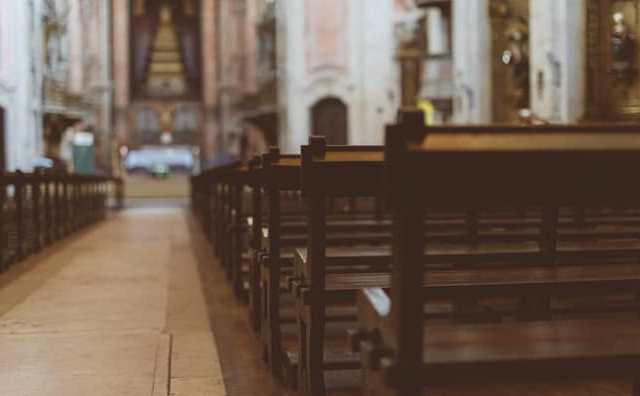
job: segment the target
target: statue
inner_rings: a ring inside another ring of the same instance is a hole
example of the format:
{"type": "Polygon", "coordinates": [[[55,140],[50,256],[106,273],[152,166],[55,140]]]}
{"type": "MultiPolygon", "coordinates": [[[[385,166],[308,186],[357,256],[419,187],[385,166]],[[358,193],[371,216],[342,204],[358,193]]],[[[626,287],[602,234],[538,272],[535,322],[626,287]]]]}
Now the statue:
{"type": "Polygon", "coordinates": [[[636,46],[635,37],[625,22],[624,13],[618,12],[613,15],[614,24],[611,35],[611,45],[612,71],[619,80],[628,80],[633,77],[634,61],[636,50],[636,46]]]}
{"type": "Polygon", "coordinates": [[[507,41],[507,47],[502,53],[502,62],[506,65],[512,66],[513,76],[513,80],[517,88],[518,108],[529,108],[529,93],[530,89],[529,80],[529,64],[528,41],[528,27],[525,20],[519,20],[512,21],[510,26],[506,29],[505,34],[507,41]]]}

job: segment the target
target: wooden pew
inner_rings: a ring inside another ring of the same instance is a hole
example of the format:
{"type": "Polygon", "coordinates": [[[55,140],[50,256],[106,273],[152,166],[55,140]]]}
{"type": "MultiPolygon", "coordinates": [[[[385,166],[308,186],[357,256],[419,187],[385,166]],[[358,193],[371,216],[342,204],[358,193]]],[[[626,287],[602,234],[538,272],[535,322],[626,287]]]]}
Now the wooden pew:
{"type": "MultiPolygon", "coordinates": [[[[282,359],[281,355],[280,310],[280,284],[282,257],[282,248],[280,242],[282,205],[281,204],[281,192],[298,190],[299,155],[282,155],[278,149],[272,149],[262,157],[259,185],[263,189],[266,196],[266,205],[268,209],[268,235],[266,239],[262,235],[262,221],[254,221],[254,243],[257,247],[260,240],[259,251],[253,255],[260,261],[253,262],[254,272],[258,271],[259,285],[252,284],[251,288],[257,287],[259,292],[251,292],[252,295],[260,294],[259,310],[261,314],[260,337],[264,355],[275,376],[281,376],[282,359]]],[[[253,206],[256,211],[262,208],[253,206]]]]}
{"type": "Polygon", "coordinates": [[[248,267],[250,258],[246,254],[248,250],[248,235],[247,218],[251,216],[250,208],[247,201],[248,196],[247,189],[251,182],[250,168],[248,164],[243,163],[238,165],[231,169],[226,177],[226,182],[228,186],[229,202],[228,208],[229,212],[229,225],[226,229],[226,236],[225,243],[228,248],[224,262],[231,279],[232,287],[237,298],[243,301],[248,301],[248,284],[247,286],[249,268],[248,267]]]}
{"type": "MultiPolygon", "coordinates": [[[[249,314],[256,322],[259,316],[261,337],[265,357],[277,377],[283,375],[283,365],[287,377],[295,382],[296,375],[291,375],[292,367],[290,362],[284,361],[281,328],[288,318],[282,318],[282,285],[288,270],[293,268],[293,247],[303,247],[306,242],[306,223],[300,216],[304,212],[287,200],[296,197],[300,189],[300,155],[281,155],[277,149],[272,149],[270,153],[262,157],[259,170],[255,170],[254,197],[254,213],[252,237],[254,247],[250,293],[252,301],[251,305],[253,312],[249,314]],[[260,226],[265,223],[261,209],[263,199],[267,201],[268,212],[267,227],[260,226]],[[285,209],[288,205],[294,210],[290,213],[285,209]],[[264,199],[259,193],[262,189],[265,193],[264,199]],[[260,315],[256,314],[259,306],[260,315]],[[259,279],[259,285],[254,283],[259,279]]],[[[337,243],[349,242],[344,237],[346,232],[359,231],[351,236],[351,241],[362,241],[370,238],[370,231],[380,229],[374,204],[370,211],[352,213],[340,211],[342,203],[338,202],[332,206],[329,202],[327,209],[330,214],[330,237],[337,243]]],[[[381,240],[389,240],[389,232],[375,237],[381,240]]],[[[343,316],[341,312],[332,315],[333,319],[343,316]]],[[[389,224],[385,223],[384,228],[388,228],[389,224]]],[[[353,313],[350,318],[356,318],[353,313]]]]}
{"type": "Polygon", "coordinates": [[[251,180],[249,165],[242,162],[234,162],[229,164],[206,170],[201,174],[191,178],[191,184],[192,188],[191,197],[192,206],[200,221],[207,238],[213,243],[214,250],[230,282],[235,295],[242,301],[246,301],[247,297],[246,279],[248,267],[244,264],[249,260],[247,256],[247,217],[251,216],[251,207],[248,203],[246,190],[250,184],[251,180]]]}
{"type": "MultiPolygon", "coordinates": [[[[219,189],[216,196],[222,200],[230,201],[229,189],[219,189]]],[[[299,232],[298,235],[294,234],[294,236],[297,236],[297,241],[287,240],[287,236],[285,235],[280,240],[286,243],[291,243],[291,245],[296,245],[300,244],[300,239],[304,240],[306,237],[303,235],[299,235],[299,232]]],[[[295,229],[299,231],[302,223],[298,221],[297,225],[293,225],[289,224],[286,228],[295,229]]],[[[215,216],[219,219],[226,219],[229,217],[223,216],[215,216]]],[[[621,220],[628,221],[629,219],[625,217],[621,220]]],[[[454,219],[454,221],[460,223],[459,218],[458,219],[454,219]]],[[[613,219],[615,220],[613,223],[617,224],[618,219],[613,219]]],[[[506,221],[509,222],[512,220],[507,217],[506,221]]],[[[255,230],[261,230],[254,226],[255,230]]],[[[347,244],[353,243],[348,241],[347,241],[347,244]]],[[[387,258],[386,260],[388,261],[388,254],[386,254],[387,258]]],[[[261,224],[261,222],[256,222],[257,224],[261,224]]],[[[230,212],[222,212],[227,214],[230,212]]],[[[224,208],[224,206],[221,205],[221,208],[224,208]]],[[[357,230],[357,227],[352,229],[357,230]]],[[[261,294],[257,293],[258,297],[261,294]]],[[[226,207],[228,211],[229,206],[226,207]]],[[[461,224],[466,225],[464,222],[461,224]]],[[[448,226],[444,226],[445,229],[448,226]]],[[[301,287],[300,290],[304,290],[301,287]]],[[[256,240],[255,236],[253,239],[256,240]]]]}
{"type": "MultiPolygon", "coordinates": [[[[423,212],[425,208],[438,208],[474,206],[495,207],[513,203],[543,207],[629,205],[638,204],[640,188],[631,181],[640,164],[640,136],[633,133],[591,134],[569,133],[547,136],[537,133],[480,136],[472,134],[458,137],[434,134],[423,139],[392,127],[388,132],[387,154],[390,195],[394,221],[393,268],[390,297],[381,289],[367,289],[360,297],[362,332],[359,337],[368,395],[423,395],[423,387],[445,385],[563,379],[638,378],[637,365],[640,361],[640,345],[636,342],[640,331],[637,314],[623,320],[613,319],[501,324],[488,326],[425,326],[423,322],[424,303],[430,298],[429,286],[424,290],[423,274],[431,272],[421,263],[424,253],[423,212]],[[424,183],[417,186],[406,176],[419,169],[424,183]]],[[[553,285],[553,291],[574,293],[610,292],[638,282],[637,273],[618,272],[606,277],[601,274],[593,279],[599,283],[583,289],[561,277],[555,280],[565,282],[553,285]]],[[[459,293],[465,295],[470,289],[460,288],[459,293]]],[[[487,288],[480,293],[489,293],[493,289],[487,288]]],[[[632,394],[640,394],[636,385],[632,394]]]]}
{"type": "MultiPolygon", "coordinates": [[[[300,350],[306,351],[299,365],[301,378],[309,393],[322,394],[322,370],[338,370],[359,367],[353,356],[343,357],[324,348],[325,311],[328,304],[343,303],[353,300],[358,289],[374,283],[383,288],[390,286],[390,276],[386,274],[364,274],[364,267],[382,268],[392,260],[387,249],[346,250],[327,248],[326,218],[321,211],[326,197],[352,195],[378,195],[381,187],[383,156],[381,147],[326,147],[321,139],[312,139],[310,145],[303,147],[303,165],[302,170],[303,192],[309,201],[311,230],[308,249],[296,251],[296,274],[292,289],[299,299],[298,319],[301,323],[300,350]],[[350,269],[340,269],[337,273],[327,274],[327,266],[341,266],[350,269]]],[[[483,262],[508,262],[512,264],[539,264],[547,259],[549,254],[547,250],[555,247],[559,239],[572,242],[568,249],[552,253],[555,261],[570,263],[577,258],[592,257],[632,257],[636,261],[640,251],[637,243],[630,248],[611,247],[604,249],[572,241],[625,237],[640,238],[637,228],[629,230],[576,230],[564,227],[551,234],[538,232],[528,235],[519,235],[512,230],[493,234],[494,241],[515,241],[528,239],[536,243],[516,246],[506,250],[494,247],[483,251],[476,248],[466,249],[437,249],[430,252],[426,261],[442,263],[447,260],[458,265],[466,262],[476,265],[483,262]]],[[[523,297],[540,294],[528,278],[536,274],[539,269],[534,267],[510,280],[507,289],[512,291],[511,296],[523,297]],[[527,292],[523,295],[513,292],[515,284],[527,292]]],[[[486,284],[481,283],[483,273],[469,271],[465,274],[457,274],[468,284],[475,277],[480,284],[473,287],[487,288],[486,284]]],[[[587,222],[602,221],[618,224],[619,219],[590,218],[587,222]]],[[[438,241],[438,235],[430,235],[430,241],[438,241]]],[[[452,236],[465,240],[465,233],[452,236]]],[[[472,245],[483,241],[475,236],[472,245]]],[[[559,281],[550,277],[549,285],[559,281]]],[[[562,222],[571,225],[566,215],[562,222]]],[[[441,288],[447,285],[433,285],[441,288]]],[[[518,222],[514,219],[506,222],[518,222]]],[[[592,277],[598,275],[591,272],[592,277]]]]}

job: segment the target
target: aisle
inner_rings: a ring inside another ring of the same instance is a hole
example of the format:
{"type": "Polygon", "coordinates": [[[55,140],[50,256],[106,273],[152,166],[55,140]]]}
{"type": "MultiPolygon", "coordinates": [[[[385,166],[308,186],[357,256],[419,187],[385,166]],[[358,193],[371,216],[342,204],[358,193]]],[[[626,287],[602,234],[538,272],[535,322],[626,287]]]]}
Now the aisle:
{"type": "Polygon", "coordinates": [[[140,208],[126,211],[80,235],[18,265],[0,278],[0,396],[55,396],[90,395],[175,396],[226,395],[214,339],[209,324],[208,313],[201,286],[197,262],[193,251],[186,209],[174,208],[140,208]]]}

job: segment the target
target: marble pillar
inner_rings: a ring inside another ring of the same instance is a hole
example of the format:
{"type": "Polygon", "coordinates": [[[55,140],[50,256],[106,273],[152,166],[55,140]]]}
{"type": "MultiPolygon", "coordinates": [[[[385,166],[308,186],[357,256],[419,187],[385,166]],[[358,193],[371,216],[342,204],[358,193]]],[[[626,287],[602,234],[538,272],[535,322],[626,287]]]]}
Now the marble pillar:
{"type": "Polygon", "coordinates": [[[114,119],[115,123],[114,127],[116,139],[118,145],[124,145],[128,144],[130,139],[129,122],[130,88],[130,52],[129,48],[130,26],[129,10],[130,4],[130,0],[113,0],[112,5],[113,33],[112,37],[113,53],[114,104],[114,119]]]}
{"type": "Polygon", "coordinates": [[[579,121],[584,116],[585,104],[585,71],[586,53],[585,48],[586,30],[586,6],[583,0],[537,0],[530,1],[531,53],[531,76],[532,110],[536,116],[554,123],[570,123],[579,121]]]}
{"type": "Polygon", "coordinates": [[[201,138],[200,155],[201,162],[204,164],[213,157],[216,151],[216,146],[218,130],[217,101],[217,96],[216,37],[216,0],[202,0],[201,3],[202,55],[203,85],[203,125],[201,138]]]}
{"type": "Polygon", "coordinates": [[[453,41],[454,93],[454,122],[459,123],[490,123],[492,119],[491,58],[491,30],[489,12],[489,0],[453,0],[453,41]]]}
{"type": "Polygon", "coordinates": [[[33,168],[33,160],[38,156],[42,155],[43,143],[42,120],[42,92],[43,38],[41,22],[42,3],[38,1],[5,1],[0,3],[0,106],[4,111],[4,154],[6,169],[29,171],[33,168]]]}

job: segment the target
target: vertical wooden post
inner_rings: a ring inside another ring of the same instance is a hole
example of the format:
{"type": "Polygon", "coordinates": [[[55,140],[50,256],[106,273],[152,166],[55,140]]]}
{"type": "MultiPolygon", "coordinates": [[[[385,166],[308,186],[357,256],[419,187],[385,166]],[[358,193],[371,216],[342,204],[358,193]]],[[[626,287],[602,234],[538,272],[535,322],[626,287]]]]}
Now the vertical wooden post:
{"type": "Polygon", "coordinates": [[[217,238],[219,238],[218,230],[220,218],[222,211],[222,206],[221,187],[219,175],[217,172],[216,174],[212,179],[210,187],[211,191],[212,200],[211,227],[212,239],[214,247],[217,248],[217,238]]]}
{"type": "Polygon", "coordinates": [[[279,160],[280,152],[278,148],[271,148],[269,153],[264,156],[264,169],[267,180],[266,185],[269,203],[269,259],[267,271],[267,280],[264,306],[267,316],[267,325],[264,330],[266,335],[268,359],[273,373],[278,377],[282,377],[281,340],[279,304],[281,251],[280,241],[281,199],[279,187],[273,169],[273,164],[279,160]]]}
{"type": "Polygon", "coordinates": [[[61,237],[62,213],[61,203],[60,180],[60,174],[51,175],[53,179],[54,193],[54,205],[55,209],[54,232],[54,238],[58,241],[61,237]]]}
{"type": "Polygon", "coordinates": [[[258,174],[259,158],[255,157],[250,163],[250,180],[252,191],[252,217],[253,221],[251,231],[251,238],[250,243],[252,250],[252,259],[249,270],[250,285],[249,298],[249,309],[250,321],[253,327],[256,331],[260,331],[260,307],[261,305],[259,257],[261,253],[262,210],[261,181],[258,174]]]}
{"type": "Polygon", "coordinates": [[[34,244],[33,248],[37,251],[41,249],[42,245],[41,209],[41,175],[38,173],[34,173],[32,177],[32,204],[33,208],[32,212],[33,216],[34,238],[33,242],[34,244]]]}
{"type": "Polygon", "coordinates": [[[43,172],[42,180],[44,188],[44,242],[46,246],[52,242],[52,212],[51,195],[51,191],[50,187],[51,181],[48,174],[43,172]]]}
{"type": "MultiPolygon", "coordinates": [[[[244,298],[243,294],[244,290],[242,272],[242,260],[244,228],[243,220],[244,218],[243,202],[244,188],[244,180],[238,180],[234,186],[235,192],[234,202],[235,212],[235,224],[233,224],[233,228],[232,239],[233,239],[231,257],[232,255],[233,279],[234,290],[238,298],[244,298]]],[[[242,175],[241,178],[247,177],[246,175],[242,175]]]]}
{"type": "Polygon", "coordinates": [[[84,227],[87,223],[86,218],[86,188],[84,180],[79,180],[78,184],[79,190],[79,217],[80,227],[84,227]]]}
{"type": "Polygon", "coordinates": [[[16,173],[15,186],[15,214],[17,241],[16,254],[17,259],[21,259],[25,256],[24,245],[25,240],[24,207],[24,188],[25,180],[24,175],[19,169],[16,173]]]}
{"type": "Polygon", "coordinates": [[[317,187],[325,181],[318,180],[314,172],[314,159],[324,158],[326,149],[326,140],[322,137],[310,137],[308,146],[302,148],[302,164],[303,174],[302,178],[303,192],[308,203],[308,233],[307,237],[308,267],[310,271],[309,290],[310,303],[307,324],[301,317],[297,318],[302,324],[300,334],[305,356],[301,356],[300,367],[301,379],[308,394],[315,396],[324,395],[324,348],[325,326],[325,303],[323,297],[325,286],[326,221],[327,203],[327,197],[324,192],[317,187]]]}
{"type": "Polygon", "coordinates": [[[8,259],[7,254],[8,242],[6,225],[5,210],[7,194],[7,178],[6,174],[2,174],[0,184],[0,273],[6,270],[8,266],[8,259]]]}
{"type": "Polygon", "coordinates": [[[197,209],[196,210],[197,216],[200,217],[200,221],[204,229],[207,239],[211,242],[212,234],[211,224],[212,220],[211,205],[212,205],[211,194],[211,186],[208,181],[208,177],[203,175],[201,179],[197,182],[198,185],[197,190],[200,197],[196,200],[200,201],[195,204],[197,209]]]}
{"type": "Polygon", "coordinates": [[[225,192],[225,210],[221,233],[222,237],[221,242],[222,259],[227,279],[231,280],[232,275],[231,271],[230,254],[232,250],[231,243],[231,239],[229,233],[232,222],[232,210],[234,191],[232,184],[230,183],[228,175],[225,175],[225,180],[224,184],[225,192]]]}
{"type": "Polygon", "coordinates": [[[68,183],[69,179],[70,179],[68,175],[61,175],[62,193],[63,221],[63,225],[62,229],[63,231],[63,235],[68,235],[71,231],[70,225],[71,209],[69,205],[68,188],[68,183]]]}
{"type": "Polygon", "coordinates": [[[422,322],[423,302],[421,295],[423,272],[424,227],[421,207],[409,197],[401,202],[394,202],[393,217],[393,240],[392,291],[392,316],[395,339],[396,356],[398,364],[397,370],[408,374],[396,394],[406,396],[417,396],[421,394],[421,387],[416,376],[422,364],[422,349],[424,333],[422,322]]]}
{"type": "Polygon", "coordinates": [[[398,388],[394,389],[394,395],[417,396],[422,394],[422,388],[417,376],[422,365],[423,353],[422,349],[424,336],[423,317],[424,303],[421,292],[425,269],[424,260],[425,233],[424,224],[424,202],[418,202],[414,184],[405,176],[413,173],[414,169],[408,169],[405,160],[405,149],[402,137],[413,129],[407,124],[402,130],[387,129],[386,137],[387,185],[387,196],[390,200],[393,218],[392,273],[392,286],[391,291],[392,303],[390,316],[393,333],[392,347],[395,351],[396,366],[394,371],[405,374],[398,388]]]}

